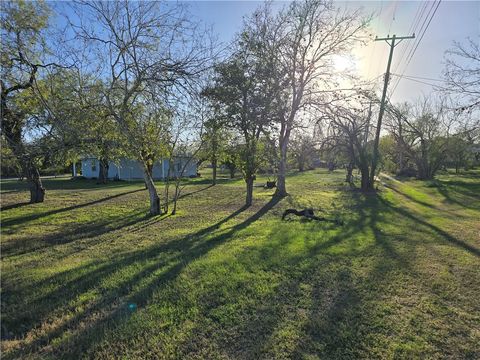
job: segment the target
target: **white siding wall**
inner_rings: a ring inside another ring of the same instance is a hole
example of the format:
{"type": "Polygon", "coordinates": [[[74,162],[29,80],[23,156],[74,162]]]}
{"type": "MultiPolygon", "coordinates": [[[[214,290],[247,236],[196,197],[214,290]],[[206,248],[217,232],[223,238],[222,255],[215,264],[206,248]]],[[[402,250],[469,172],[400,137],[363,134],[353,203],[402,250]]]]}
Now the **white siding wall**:
{"type": "Polygon", "coordinates": [[[119,169],[116,163],[110,162],[109,165],[108,174],[108,178],[113,179],[118,178],[116,177],[120,178],[119,169]]]}
{"type": "MultiPolygon", "coordinates": [[[[125,159],[121,159],[118,163],[110,162],[109,165],[108,177],[112,179],[117,178],[124,180],[132,180],[143,179],[143,169],[140,163],[135,160],[125,159]]],[[[99,161],[95,158],[86,158],[82,160],[82,175],[87,178],[97,178],[99,174],[99,161]]],[[[154,180],[163,179],[168,173],[169,164],[168,160],[162,160],[155,163],[152,171],[154,180]]],[[[184,158],[174,159],[170,176],[176,176],[183,166],[188,159],[184,158]]],[[[193,158],[189,163],[183,175],[186,177],[195,176],[197,172],[196,162],[193,158]]]]}
{"type": "Polygon", "coordinates": [[[120,170],[120,179],[126,180],[143,179],[143,171],[138,161],[127,159],[121,159],[119,164],[120,170]]]}
{"type": "Polygon", "coordinates": [[[198,169],[197,167],[196,160],[194,159],[192,159],[189,164],[188,164],[185,172],[185,176],[189,176],[187,177],[193,176],[197,176],[198,169]]]}
{"type": "MultiPolygon", "coordinates": [[[[188,158],[177,158],[172,161],[172,167],[170,172],[170,176],[172,177],[177,176],[182,169],[185,164],[188,160],[188,158]]],[[[195,159],[191,159],[184,171],[183,176],[186,177],[195,176],[197,173],[197,168],[195,159]]],[[[169,164],[168,160],[165,160],[165,175],[167,175],[168,174],[169,164]]]]}
{"type": "Polygon", "coordinates": [[[152,175],[154,179],[163,179],[164,177],[162,170],[162,161],[159,161],[154,164],[152,171],[152,175]]]}
{"type": "Polygon", "coordinates": [[[87,159],[82,159],[82,165],[81,167],[82,171],[82,175],[86,178],[94,178],[98,177],[99,171],[99,163],[97,159],[95,158],[85,158],[87,159]]]}

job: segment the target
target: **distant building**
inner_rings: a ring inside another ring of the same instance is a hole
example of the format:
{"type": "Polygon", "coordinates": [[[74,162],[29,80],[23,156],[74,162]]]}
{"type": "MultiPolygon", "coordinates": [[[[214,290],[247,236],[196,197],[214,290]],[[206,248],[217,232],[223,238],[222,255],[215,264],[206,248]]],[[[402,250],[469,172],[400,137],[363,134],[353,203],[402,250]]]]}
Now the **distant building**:
{"type": "MultiPolygon", "coordinates": [[[[143,179],[143,168],[139,161],[130,159],[122,158],[117,162],[109,161],[108,177],[109,179],[132,180],[143,179]]],[[[165,179],[168,175],[171,177],[175,177],[179,175],[188,158],[175,158],[170,165],[168,159],[163,159],[154,163],[152,174],[153,179],[158,180],[165,179]],[[168,171],[171,164],[172,166],[169,175],[168,171]]],[[[99,160],[95,157],[86,157],[81,160],[82,175],[86,178],[98,178],[100,166],[99,165],[99,160]]],[[[183,177],[193,177],[197,175],[197,167],[195,159],[191,159],[184,171],[183,177]]]]}

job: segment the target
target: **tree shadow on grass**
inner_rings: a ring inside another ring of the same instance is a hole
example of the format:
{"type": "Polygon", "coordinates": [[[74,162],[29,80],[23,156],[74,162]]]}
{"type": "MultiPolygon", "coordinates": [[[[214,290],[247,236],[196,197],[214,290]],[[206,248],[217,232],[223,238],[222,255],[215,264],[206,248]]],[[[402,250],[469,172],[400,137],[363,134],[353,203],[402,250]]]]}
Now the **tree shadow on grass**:
{"type": "MultiPolygon", "coordinates": [[[[308,254],[290,254],[280,262],[275,262],[275,271],[280,272],[284,280],[277,288],[274,294],[259,300],[245,314],[253,314],[237,329],[224,331],[237,336],[227,350],[232,357],[253,358],[303,358],[307,356],[334,359],[374,357],[370,341],[384,341],[392,345],[391,333],[395,331],[395,325],[379,299],[395,295],[396,289],[391,284],[404,284],[405,279],[411,279],[409,286],[417,286],[422,275],[415,270],[415,255],[411,248],[419,240],[388,232],[381,226],[401,218],[413,226],[417,225],[438,235],[444,240],[477,256],[478,250],[460,241],[441,229],[419,218],[408,211],[394,206],[378,194],[342,193],[343,201],[355,216],[346,221],[344,227],[336,234],[311,246],[308,254]],[[357,249],[355,245],[355,237],[364,232],[372,233],[373,237],[369,246],[357,249]],[[367,260],[367,270],[351,266],[358,258],[367,260]],[[344,250],[330,253],[326,250],[341,245],[344,250]],[[311,291],[310,301],[306,300],[301,291],[311,291]],[[354,272],[360,270],[360,275],[354,272]]],[[[256,258],[259,262],[268,263],[280,252],[286,253],[290,240],[287,233],[284,237],[279,237],[285,230],[280,229],[267,237],[278,240],[255,250],[248,249],[244,258],[256,258]]],[[[318,230],[321,234],[325,229],[319,226],[318,230]]],[[[431,289],[425,288],[426,295],[431,289]]],[[[271,270],[265,266],[265,271],[271,270]]]]}
{"type": "Polygon", "coordinates": [[[41,282],[31,284],[35,288],[23,290],[32,293],[44,286],[59,284],[54,290],[46,292],[29,303],[24,303],[13,312],[14,302],[22,293],[12,294],[6,288],[7,305],[10,309],[4,319],[6,326],[15,337],[21,337],[58,313],[69,311],[75,312],[74,315],[16,351],[5,355],[5,358],[15,358],[23,354],[38,350],[50,343],[52,339],[60,337],[66,332],[74,334],[66,347],[58,350],[66,358],[70,358],[76,354],[83,353],[102,340],[106,330],[115,327],[120,322],[125,320],[126,310],[125,304],[134,303],[140,308],[148,304],[153,294],[178,276],[189,263],[206,254],[217,246],[230,240],[235,233],[244,229],[267,213],[279,200],[274,198],[244,221],[225,230],[219,230],[222,225],[247,209],[242,207],[221,221],[183,238],[156,245],[149,248],[120,255],[102,263],[93,263],[54,276],[41,282]],[[102,285],[106,279],[127,268],[134,268],[134,274],[127,276],[112,287],[106,288],[102,285]],[[98,298],[82,307],[82,311],[76,312],[73,304],[81,295],[92,291],[99,293],[98,298]],[[79,325],[89,323],[86,327],[79,325]],[[21,327],[21,323],[29,325],[21,327]]]}
{"type": "Polygon", "coordinates": [[[480,257],[480,250],[469,244],[463,241],[456,238],[445,231],[434,225],[428,222],[423,220],[404,209],[395,206],[383,198],[379,197],[379,201],[380,201],[392,211],[393,211],[404,217],[405,217],[422,226],[427,228],[437,234],[443,239],[447,242],[468,252],[473,255],[480,257]]]}
{"type": "MultiPolygon", "coordinates": [[[[106,184],[98,184],[96,179],[74,179],[67,177],[56,178],[42,179],[42,184],[47,191],[46,196],[48,196],[48,192],[54,190],[71,190],[94,189],[107,189],[127,187],[137,184],[143,184],[142,180],[136,181],[110,181],[106,184]]],[[[3,193],[7,191],[12,192],[20,192],[29,190],[29,183],[25,180],[21,181],[17,180],[1,180],[0,183],[1,188],[5,190],[3,193]]]]}
{"type": "Polygon", "coordinates": [[[200,189],[196,190],[180,195],[178,199],[182,199],[193,195],[203,191],[207,190],[215,185],[211,184],[207,186],[200,189]]]}
{"type": "MultiPolygon", "coordinates": [[[[395,340],[391,339],[392,332],[398,330],[384,304],[379,299],[396,295],[396,284],[414,287],[423,285],[418,280],[425,276],[418,272],[415,267],[416,255],[411,246],[423,243],[422,239],[411,238],[398,233],[390,226],[386,230],[382,224],[391,225],[396,221],[400,224],[406,223],[434,233],[441,239],[474,255],[478,254],[477,250],[455,238],[441,229],[400,208],[395,207],[380,195],[367,195],[348,193],[351,203],[350,210],[356,214],[356,218],[348,220],[341,232],[311,248],[309,256],[293,260],[292,269],[308,260],[310,264],[302,269],[298,275],[287,277],[290,283],[280,286],[277,294],[262,303],[273,304],[266,308],[260,302],[257,310],[265,321],[247,323],[242,328],[245,335],[238,348],[232,349],[232,355],[244,350],[247,358],[261,357],[265,350],[275,348],[269,343],[276,337],[276,347],[287,346],[293,339],[297,339],[295,349],[280,355],[291,358],[301,358],[314,355],[324,358],[359,358],[374,357],[370,341],[385,341],[389,344],[395,344],[395,340]],[[297,295],[300,283],[312,286],[310,305],[304,306],[305,301],[294,296],[288,299],[288,292],[297,295]],[[373,236],[371,245],[364,249],[355,249],[355,236],[368,230],[373,236]],[[281,342],[279,334],[286,333],[292,322],[290,318],[296,312],[301,313],[294,316],[294,323],[305,323],[295,330],[298,334],[281,342]],[[367,261],[367,272],[360,267],[361,275],[354,273],[358,269],[349,264],[359,258],[367,261]],[[337,250],[330,254],[326,250],[339,244],[346,248],[342,253],[337,250]],[[306,311],[310,311],[307,316],[300,315],[306,311]],[[406,278],[411,280],[405,284],[406,278]]],[[[278,249],[271,249],[270,254],[263,254],[261,259],[266,262],[278,249]]],[[[401,347],[391,352],[405,355],[401,347]]],[[[428,297],[432,290],[428,286],[423,291],[428,297]]],[[[282,356],[270,353],[265,357],[274,358],[282,356]]],[[[412,301],[420,301],[413,294],[412,301]]],[[[401,318],[404,323],[409,318],[401,318]]],[[[418,341],[426,341],[419,336],[418,341]]]]}
{"type": "MultiPolygon", "coordinates": [[[[375,216],[377,217],[376,221],[371,224],[372,229],[377,232],[377,239],[381,234],[381,230],[375,225],[379,219],[389,213],[395,215],[399,215],[404,218],[411,220],[413,223],[425,228],[440,236],[444,241],[469,252],[473,255],[480,256],[480,250],[469,244],[463,241],[458,239],[447,232],[423,219],[404,208],[396,206],[380,195],[371,198],[365,205],[374,210],[375,216]]],[[[360,212],[363,206],[359,206],[357,208],[360,212]]],[[[359,198],[354,201],[359,202],[359,198]]]]}
{"type": "Polygon", "coordinates": [[[142,191],[146,191],[143,189],[138,189],[130,191],[121,193],[85,203],[70,206],[58,209],[48,211],[40,213],[35,213],[30,215],[17,217],[12,219],[8,219],[2,222],[2,228],[16,225],[20,225],[25,223],[31,221],[37,220],[41,218],[65,212],[99,204],[117,198],[127,195],[142,191]]]}
{"type": "MultiPolygon", "coordinates": [[[[71,226],[67,229],[62,229],[61,232],[54,232],[46,235],[34,236],[33,235],[25,238],[12,240],[1,244],[1,258],[6,259],[10,257],[22,255],[45,250],[53,246],[66,244],[81,240],[95,240],[95,242],[89,241],[87,246],[90,246],[101,241],[103,235],[112,231],[119,231],[143,221],[147,222],[152,220],[143,210],[130,213],[128,216],[123,216],[112,219],[82,223],[71,226]]],[[[71,253],[80,249],[72,248],[71,253]]],[[[155,221],[160,221],[160,219],[155,218],[155,221]]]]}
{"type": "MultiPolygon", "coordinates": [[[[385,216],[389,211],[376,195],[368,196],[356,193],[342,194],[342,197],[349,196],[351,209],[357,213],[356,220],[346,223],[347,231],[340,234],[341,240],[334,243],[347,242],[353,245],[344,253],[333,256],[325,256],[322,270],[312,277],[311,308],[303,329],[305,336],[298,344],[295,350],[296,358],[315,354],[329,359],[360,358],[371,356],[364,340],[385,328],[382,312],[375,308],[375,298],[380,296],[390,284],[390,276],[399,272],[414,274],[408,258],[398,251],[394,241],[381,230],[380,225],[386,220],[385,216]],[[372,244],[361,250],[355,250],[353,238],[360,232],[371,231],[373,235],[372,244]],[[362,275],[360,283],[358,279],[359,274],[355,274],[351,262],[359,258],[369,259],[368,272],[362,275]]],[[[323,251],[326,247],[318,247],[323,251]]]]}
{"type": "Polygon", "coordinates": [[[412,221],[412,223],[427,229],[440,236],[444,241],[469,252],[473,255],[480,256],[480,250],[465,242],[456,238],[447,232],[423,219],[404,208],[396,206],[381,195],[371,197],[362,205],[362,200],[358,198],[358,196],[363,196],[357,194],[357,199],[353,200],[361,205],[356,207],[357,211],[360,211],[361,217],[365,216],[365,212],[362,208],[367,207],[370,214],[370,225],[376,236],[377,241],[386,238],[378,226],[379,221],[385,218],[386,215],[399,215],[404,218],[412,221]]]}
{"type": "MultiPolygon", "coordinates": [[[[353,296],[350,289],[339,290],[337,281],[330,281],[324,278],[335,278],[338,274],[338,269],[329,269],[333,263],[335,268],[340,263],[344,263],[342,257],[326,256],[319,256],[322,252],[339,243],[342,238],[336,237],[311,248],[308,254],[292,254],[286,255],[279,261],[273,260],[273,265],[266,265],[280,253],[286,254],[285,248],[291,243],[285,236],[273,244],[269,243],[268,249],[259,249],[256,253],[251,250],[244,254],[238,261],[248,261],[264,263],[265,271],[272,271],[279,274],[282,280],[273,293],[261,297],[251,304],[241,317],[244,321],[241,325],[237,325],[234,331],[225,330],[234,337],[227,349],[223,344],[218,344],[233,357],[248,358],[302,358],[295,355],[300,351],[299,347],[305,348],[315,342],[318,338],[335,331],[335,319],[323,328],[316,323],[319,318],[319,314],[314,314],[313,309],[329,309],[332,318],[339,316],[340,307],[346,306],[345,301],[346,297],[354,303],[358,300],[358,296],[353,296]],[[302,293],[312,286],[317,278],[322,279],[321,285],[315,288],[315,305],[311,305],[302,293]],[[282,332],[289,333],[298,332],[296,337],[298,342],[292,346],[292,338],[282,342],[282,332]],[[334,292],[338,299],[330,299],[334,292]],[[252,257],[258,261],[251,261],[252,257]],[[313,313],[306,316],[309,311],[313,313]]],[[[269,239],[277,235],[268,235],[269,239]]]]}
{"type": "MultiPolygon", "coordinates": [[[[222,337],[216,345],[233,358],[297,358],[288,352],[282,353],[281,348],[291,346],[290,339],[283,342],[277,338],[280,334],[290,332],[289,326],[302,323],[304,315],[308,309],[302,303],[303,286],[311,284],[313,278],[319,274],[323,276],[333,276],[326,268],[331,264],[344,261],[342,257],[326,254],[324,252],[354,235],[366,220],[360,218],[349,222],[343,227],[338,227],[332,224],[305,221],[295,223],[295,229],[305,227],[305,239],[297,238],[298,232],[288,230],[289,223],[281,222],[273,226],[270,232],[260,244],[247,247],[235,259],[235,263],[253,273],[265,274],[275,274],[272,279],[281,280],[273,292],[267,292],[258,297],[254,296],[248,302],[248,309],[241,310],[240,323],[222,325],[234,328],[222,328],[218,330],[229,334],[228,345],[222,337]],[[289,251],[292,245],[297,244],[305,242],[306,249],[300,251],[289,251]],[[324,241],[323,236],[335,229],[339,231],[324,241]]],[[[202,333],[204,329],[201,323],[195,329],[195,340],[190,340],[183,356],[194,356],[201,344],[195,344],[196,339],[214,339],[202,333]]],[[[217,306],[228,309],[235,308],[234,304],[212,301],[212,305],[202,310],[205,317],[215,316],[217,306]]],[[[299,342],[304,343],[310,340],[299,335],[299,342]]],[[[357,298],[353,295],[344,293],[340,297],[348,297],[357,298]]],[[[209,292],[215,293],[215,285],[209,292]]],[[[243,292],[236,289],[241,297],[243,292]]],[[[235,296],[231,296],[232,301],[236,301],[235,296]]],[[[244,288],[249,284],[242,284],[244,288]]]]}
{"type": "Polygon", "coordinates": [[[419,204],[423,206],[438,210],[438,208],[436,206],[418,199],[406,193],[401,191],[393,185],[389,184],[385,184],[385,187],[406,198],[409,200],[419,204]]]}
{"type": "Polygon", "coordinates": [[[20,202],[22,203],[18,203],[6,205],[1,207],[0,210],[0,211],[4,211],[18,208],[31,204],[30,202],[20,202]]]}
{"type": "Polygon", "coordinates": [[[447,202],[451,203],[467,208],[475,210],[480,210],[480,184],[464,182],[460,181],[440,181],[440,186],[437,187],[438,192],[444,197],[447,202]]]}
{"type": "MultiPolygon", "coordinates": [[[[351,265],[352,260],[376,248],[378,263],[373,266],[371,278],[381,282],[389,271],[398,270],[399,266],[406,271],[408,264],[396,250],[379,231],[374,232],[374,243],[367,250],[357,248],[355,239],[359,232],[366,231],[378,221],[383,221],[377,214],[385,207],[371,197],[367,199],[358,199],[359,210],[355,210],[358,216],[348,221],[341,227],[325,223],[307,222],[296,224],[297,229],[305,228],[305,237],[299,239],[296,231],[289,231],[286,223],[278,223],[265,238],[269,240],[257,246],[250,246],[234,258],[236,263],[254,273],[257,266],[259,274],[274,273],[273,279],[281,279],[273,292],[250,300],[248,309],[242,311],[238,318],[243,319],[241,324],[222,324],[219,332],[228,333],[230,338],[225,345],[225,339],[220,338],[217,347],[228,353],[231,357],[244,358],[302,358],[306,356],[321,355],[326,358],[354,358],[361,354],[358,340],[369,320],[364,305],[365,300],[351,265]],[[305,243],[305,249],[300,251],[289,251],[292,247],[297,250],[299,243],[305,243]],[[339,253],[337,245],[341,245],[343,250],[339,253]],[[337,248],[332,253],[328,250],[337,248]]],[[[205,318],[215,316],[216,307],[235,308],[234,304],[228,304],[213,301],[213,305],[203,310],[205,318]]],[[[200,322],[190,338],[216,340],[205,333],[204,326],[200,322]]],[[[203,344],[196,344],[194,340],[189,340],[183,356],[194,355],[203,344]]]]}
{"type": "MultiPolygon", "coordinates": [[[[436,189],[439,194],[444,197],[444,201],[453,204],[466,208],[476,210],[480,209],[480,184],[467,182],[459,180],[455,181],[435,180],[430,182],[431,186],[428,185],[428,182],[424,182],[424,186],[436,189]]],[[[413,196],[397,188],[396,184],[386,182],[385,187],[413,202],[438,211],[454,213],[456,217],[465,217],[452,210],[447,210],[430,203],[420,200],[413,196]]]]}
{"type": "Polygon", "coordinates": [[[0,195],[4,195],[13,193],[17,193],[21,191],[22,190],[15,189],[14,190],[2,191],[0,191],[0,195]]]}

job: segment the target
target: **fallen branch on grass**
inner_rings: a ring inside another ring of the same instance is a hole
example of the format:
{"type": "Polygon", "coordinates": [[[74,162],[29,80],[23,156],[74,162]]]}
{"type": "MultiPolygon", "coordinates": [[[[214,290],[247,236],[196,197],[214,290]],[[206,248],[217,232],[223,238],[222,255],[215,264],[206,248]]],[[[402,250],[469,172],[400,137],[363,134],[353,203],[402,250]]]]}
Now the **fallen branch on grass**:
{"type": "Polygon", "coordinates": [[[285,220],[286,216],[290,214],[291,214],[304,217],[308,219],[315,220],[319,221],[332,222],[338,225],[342,225],[343,223],[341,220],[335,219],[334,220],[325,218],[326,217],[321,217],[315,216],[314,211],[312,208],[307,208],[303,210],[290,209],[286,209],[283,214],[282,219],[283,220],[285,220]]]}

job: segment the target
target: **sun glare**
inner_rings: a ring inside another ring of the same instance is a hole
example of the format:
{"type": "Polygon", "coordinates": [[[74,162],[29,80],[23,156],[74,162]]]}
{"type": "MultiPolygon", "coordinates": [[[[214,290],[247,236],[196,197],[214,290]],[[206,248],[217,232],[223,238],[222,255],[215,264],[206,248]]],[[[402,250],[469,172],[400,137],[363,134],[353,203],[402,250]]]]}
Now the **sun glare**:
{"type": "Polygon", "coordinates": [[[348,57],[337,55],[333,57],[333,63],[336,70],[341,72],[352,69],[356,66],[355,65],[352,59],[348,57]]]}

